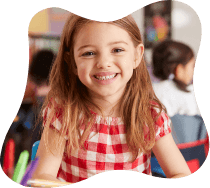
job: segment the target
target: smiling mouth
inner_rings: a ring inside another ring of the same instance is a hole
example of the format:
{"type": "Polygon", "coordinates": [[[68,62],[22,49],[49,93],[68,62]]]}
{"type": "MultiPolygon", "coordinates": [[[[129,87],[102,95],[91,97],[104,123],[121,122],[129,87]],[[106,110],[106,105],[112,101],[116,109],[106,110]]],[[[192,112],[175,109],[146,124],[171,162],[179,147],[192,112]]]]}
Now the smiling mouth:
{"type": "Polygon", "coordinates": [[[108,80],[113,78],[117,76],[117,73],[114,74],[106,76],[98,76],[94,75],[95,78],[99,80],[108,80]]]}

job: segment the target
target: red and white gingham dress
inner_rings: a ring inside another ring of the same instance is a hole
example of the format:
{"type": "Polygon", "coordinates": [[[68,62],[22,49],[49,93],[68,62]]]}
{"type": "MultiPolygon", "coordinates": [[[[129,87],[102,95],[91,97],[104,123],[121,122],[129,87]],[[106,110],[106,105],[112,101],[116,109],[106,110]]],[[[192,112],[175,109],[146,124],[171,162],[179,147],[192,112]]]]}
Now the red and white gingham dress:
{"type": "MultiPolygon", "coordinates": [[[[88,178],[96,174],[109,170],[132,170],[140,172],[151,175],[151,169],[150,162],[151,154],[140,154],[134,162],[129,162],[131,159],[131,154],[128,149],[126,142],[126,134],[123,123],[121,118],[111,117],[103,118],[97,114],[93,112],[96,116],[96,121],[91,131],[89,138],[85,143],[85,149],[80,149],[69,157],[67,157],[67,153],[65,151],[63,157],[57,176],[61,180],[74,183],[88,178]]],[[[155,140],[157,141],[158,139],[171,132],[170,125],[171,121],[167,115],[163,111],[161,115],[155,124],[156,136],[155,140]]],[[[61,114],[57,114],[52,123],[50,127],[55,128],[59,131],[62,125],[60,121],[61,114]]],[[[44,119],[44,125],[48,115],[50,111],[49,105],[44,111],[43,115],[44,119]]],[[[152,109],[152,113],[157,113],[156,109],[152,109]]],[[[81,131],[84,130],[84,126],[81,126],[81,131]]]]}

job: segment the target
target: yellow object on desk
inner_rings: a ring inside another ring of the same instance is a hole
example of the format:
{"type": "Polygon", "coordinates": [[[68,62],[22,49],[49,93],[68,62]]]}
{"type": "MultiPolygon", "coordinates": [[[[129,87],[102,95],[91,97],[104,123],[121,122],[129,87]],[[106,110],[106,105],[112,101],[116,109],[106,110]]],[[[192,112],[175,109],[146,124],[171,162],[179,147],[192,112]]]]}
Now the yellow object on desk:
{"type": "Polygon", "coordinates": [[[27,185],[33,187],[57,187],[62,186],[69,185],[72,183],[64,182],[59,182],[51,181],[40,179],[30,179],[32,180],[28,180],[27,185]]]}

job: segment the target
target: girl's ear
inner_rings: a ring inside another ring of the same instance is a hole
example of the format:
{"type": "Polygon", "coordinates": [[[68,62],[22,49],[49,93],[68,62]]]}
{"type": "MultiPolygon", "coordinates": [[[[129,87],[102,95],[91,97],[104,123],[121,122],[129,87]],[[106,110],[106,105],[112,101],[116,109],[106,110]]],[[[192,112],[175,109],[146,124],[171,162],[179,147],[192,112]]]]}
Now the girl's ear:
{"type": "Polygon", "coordinates": [[[144,46],[142,43],[140,44],[136,47],[135,58],[134,62],[133,69],[137,68],[141,62],[144,52],[144,46]]]}

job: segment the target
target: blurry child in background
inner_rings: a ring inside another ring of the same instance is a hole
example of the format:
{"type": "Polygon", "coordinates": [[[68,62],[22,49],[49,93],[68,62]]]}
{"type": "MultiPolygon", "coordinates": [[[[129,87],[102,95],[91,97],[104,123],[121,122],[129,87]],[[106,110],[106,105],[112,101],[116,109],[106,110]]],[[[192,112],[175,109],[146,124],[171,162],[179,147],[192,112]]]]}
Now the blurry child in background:
{"type": "MultiPolygon", "coordinates": [[[[185,44],[175,41],[169,40],[161,43],[156,46],[153,51],[152,62],[154,76],[160,79],[162,81],[153,84],[154,90],[159,100],[163,103],[166,108],[168,114],[171,118],[173,126],[172,134],[177,144],[186,144],[184,145],[180,145],[180,148],[187,147],[191,143],[190,147],[197,146],[198,141],[205,140],[207,134],[205,126],[196,102],[192,83],[193,79],[193,75],[195,64],[195,57],[193,52],[191,48],[185,44]],[[194,146],[192,143],[196,143],[194,146]]],[[[197,166],[201,166],[205,159],[205,155],[199,154],[194,147],[193,151],[186,151],[186,150],[182,152],[186,159],[188,161],[197,156],[200,160],[200,164],[197,166]]]]}
{"type": "Polygon", "coordinates": [[[195,65],[195,60],[193,52],[191,48],[184,44],[178,42],[172,41],[165,41],[157,46],[154,50],[153,55],[152,64],[153,62],[153,72],[155,76],[161,80],[160,82],[153,84],[153,87],[157,96],[166,107],[168,113],[171,117],[177,113],[184,114],[192,115],[196,115],[200,114],[200,113],[194,93],[194,87],[192,83],[194,73],[195,65]]]}
{"type": "Polygon", "coordinates": [[[42,108],[43,102],[50,89],[49,82],[49,74],[53,63],[55,58],[55,53],[51,50],[45,49],[41,49],[36,52],[32,57],[29,69],[29,77],[32,82],[32,83],[36,85],[35,96],[36,101],[35,106],[36,122],[38,123],[34,125],[32,144],[41,138],[40,132],[41,122],[38,121],[41,108],[42,108]]]}
{"type": "MultiPolygon", "coordinates": [[[[15,119],[10,127],[5,139],[2,149],[1,155],[4,156],[5,150],[5,146],[9,139],[13,139],[15,144],[15,159],[14,164],[16,165],[21,152],[25,150],[29,151],[29,157],[30,159],[32,146],[35,141],[40,140],[41,136],[41,127],[42,123],[38,121],[38,117],[43,102],[49,90],[48,79],[49,73],[55,57],[53,51],[44,49],[38,51],[34,54],[30,60],[29,72],[27,82],[26,89],[24,95],[23,100],[20,106],[20,108],[15,119]]],[[[3,157],[1,159],[1,165],[3,166],[4,160],[3,162],[3,157]]]]}
{"type": "Polygon", "coordinates": [[[154,48],[152,60],[153,68],[153,74],[162,81],[153,84],[153,87],[157,96],[165,106],[167,108],[167,112],[171,117],[177,113],[182,114],[195,115],[200,114],[194,95],[192,82],[195,63],[195,59],[194,54],[191,48],[183,43],[172,41],[164,41],[154,48]]]}

